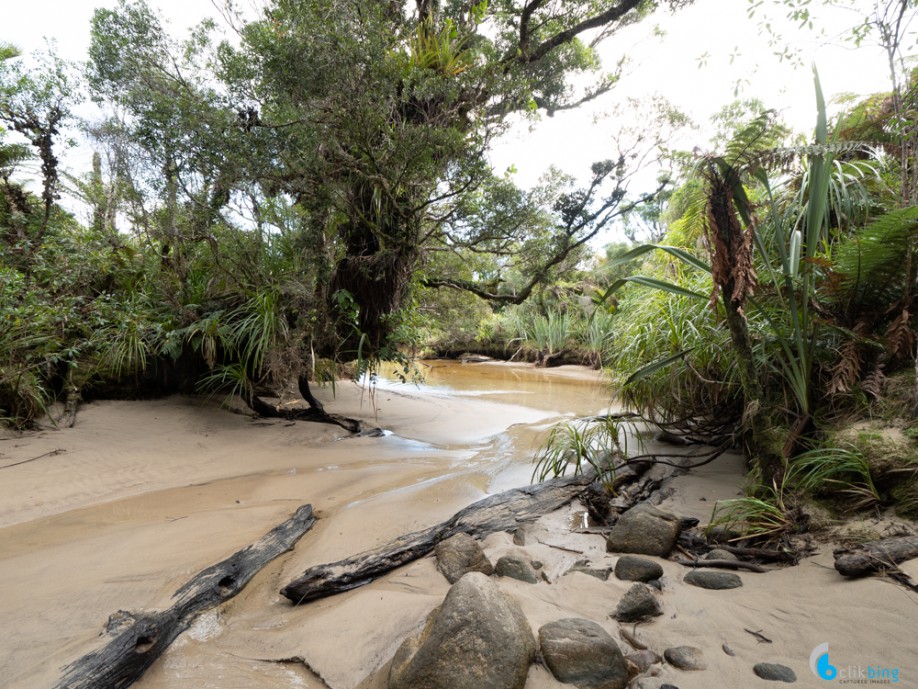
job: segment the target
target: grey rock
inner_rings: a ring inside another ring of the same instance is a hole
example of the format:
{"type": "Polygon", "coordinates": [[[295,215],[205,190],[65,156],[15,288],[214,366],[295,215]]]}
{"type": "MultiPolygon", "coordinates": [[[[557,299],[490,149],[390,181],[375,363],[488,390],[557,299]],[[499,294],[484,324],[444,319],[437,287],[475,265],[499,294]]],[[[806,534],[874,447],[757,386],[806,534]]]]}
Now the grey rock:
{"type": "Polygon", "coordinates": [[[538,583],[539,579],[533,567],[527,561],[515,556],[502,556],[498,560],[493,571],[499,576],[512,578],[529,583],[534,584],[538,583]]]}
{"type": "Polygon", "coordinates": [[[609,567],[602,568],[592,567],[591,568],[589,560],[583,559],[584,560],[579,560],[569,569],[567,573],[578,572],[592,576],[603,581],[607,581],[613,568],[609,567]]]}
{"type": "Polygon", "coordinates": [[[722,645],[722,651],[729,656],[735,656],[735,652],[733,650],[728,644],[724,643],[722,645]]]}
{"type": "Polygon", "coordinates": [[[619,647],[609,634],[595,622],[583,619],[570,618],[548,623],[539,630],[539,637],[541,653],[547,667],[558,681],[573,684],[581,689],[623,689],[628,683],[627,665],[619,647]]]}
{"type": "Polygon", "coordinates": [[[636,668],[636,674],[642,674],[648,671],[652,665],[663,662],[661,656],[655,652],[648,649],[629,654],[625,656],[626,660],[636,668]]]}
{"type": "Polygon", "coordinates": [[[681,670],[692,671],[702,670],[706,669],[702,651],[697,648],[689,646],[680,646],[666,649],[664,652],[664,658],[669,664],[681,670]]]}
{"type": "Polygon", "coordinates": [[[736,555],[726,550],[715,548],[708,552],[703,559],[708,560],[721,560],[738,561],[739,559],[736,555]]]}
{"type": "Polygon", "coordinates": [[[536,646],[532,631],[518,603],[501,592],[495,583],[482,573],[472,571],[452,586],[440,608],[431,613],[423,629],[405,640],[394,656],[388,679],[388,689],[479,689],[484,686],[493,689],[523,689],[536,646]]]}
{"type": "Polygon", "coordinates": [[[478,542],[467,534],[459,533],[437,544],[435,550],[437,561],[437,568],[447,579],[452,584],[456,583],[465,573],[476,571],[488,575],[493,574],[493,566],[487,558],[478,542]]]}
{"type": "Polygon", "coordinates": [[[693,570],[684,576],[684,581],[687,583],[697,587],[713,590],[720,590],[737,588],[743,585],[742,579],[738,575],[728,572],[693,570]]]}
{"type": "Polygon", "coordinates": [[[760,678],[771,681],[778,681],[788,683],[794,683],[797,679],[795,672],[790,668],[784,665],[768,663],[758,663],[753,668],[754,673],[760,678]]]}
{"type": "Polygon", "coordinates": [[[663,614],[660,603],[647,586],[641,583],[635,583],[622,597],[613,616],[620,622],[635,622],[644,620],[663,614]]]}
{"type": "Polygon", "coordinates": [[[542,569],[544,565],[541,561],[537,560],[534,560],[530,562],[530,563],[534,570],[540,570],[542,569]]]}
{"type": "Polygon", "coordinates": [[[663,576],[663,567],[658,563],[648,559],[632,555],[624,555],[618,559],[615,565],[615,574],[618,579],[630,581],[647,582],[657,579],[663,576]]]}
{"type": "Polygon", "coordinates": [[[518,528],[514,531],[512,540],[514,544],[518,546],[524,546],[526,543],[526,537],[525,532],[522,528],[518,528]]]}
{"type": "Polygon", "coordinates": [[[710,527],[706,532],[706,536],[709,543],[726,543],[739,536],[739,533],[732,529],[724,525],[717,525],[712,527],[710,527]]]}
{"type": "Polygon", "coordinates": [[[621,552],[668,557],[680,533],[679,519],[673,515],[665,512],[645,503],[641,503],[623,514],[612,529],[607,539],[607,549],[611,552],[621,552]]]}

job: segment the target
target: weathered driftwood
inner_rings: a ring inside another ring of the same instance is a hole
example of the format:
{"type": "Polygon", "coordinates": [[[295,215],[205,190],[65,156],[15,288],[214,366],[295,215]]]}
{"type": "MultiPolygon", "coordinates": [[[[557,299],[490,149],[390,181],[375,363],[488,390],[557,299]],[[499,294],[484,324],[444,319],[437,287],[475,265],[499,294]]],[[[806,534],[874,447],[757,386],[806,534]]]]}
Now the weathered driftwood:
{"type": "Polygon", "coordinates": [[[889,538],[865,543],[847,548],[838,548],[834,552],[836,570],[844,576],[853,577],[858,577],[886,570],[895,570],[898,564],[904,561],[918,557],[918,537],[914,536],[889,538]]]}
{"type": "Polygon", "coordinates": [[[239,593],[257,572],[279,555],[291,549],[296,542],[315,522],[311,505],[304,505],[288,520],[277,526],[256,542],[240,550],[221,562],[201,571],[174,594],[175,603],[165,611],[132,613],[121,611],[110,616],[107,630],[110,640],[102,647],[84,656],[65,668],[56,689],[121,689],[134,683],[180,633],[187,629],[199,613],[217,606],[239,593]]]}
{"type": "MultiPolygon", "coordinates": [[[[423,530],[402,536],[382,546],[334,563],[318,565],[307,570],[298,578],[282,589],[281,593],[296,605],[359,587],[398,567],[428,554],[442,540],[462,531],[479,538],[498,531],[511,531],[524,522],[532,521],[578,497],[595,479],[595,474],[591,472],[583,475],[552,479],[542,483],[490,496],[465,508],[445,521],[423,530]]],[[[615,473],[614,483],[617,488],[637,478],[641,469],[623,467],[615,473]]]]}

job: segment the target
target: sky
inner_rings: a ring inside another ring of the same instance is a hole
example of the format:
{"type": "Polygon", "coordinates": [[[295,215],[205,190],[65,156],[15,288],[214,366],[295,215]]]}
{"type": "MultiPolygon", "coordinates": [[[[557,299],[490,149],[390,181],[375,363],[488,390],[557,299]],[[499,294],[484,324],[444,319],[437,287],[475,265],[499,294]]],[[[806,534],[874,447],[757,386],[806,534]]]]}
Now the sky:
{"type": "MultiPolygon", "coordinates": [[[[857,13],[834,13],[816,19],[826,36],[818,37],[815,31],[797,29],[785,20],[778,2],[764,4],[771,14],[754,19],[747,17],[748,0],[696,0],[694,5],[673,15],[663,12],[632,27],[605,43],[602,49],[605,64],[613,64],[622,56],[629,57],[625,74],[613,92],[582,109],[540,117],[538,122],[521,122],[495,144],[490,155],[496,169],[516,168],[515,179],[523,186],[532,186],[551,164],[579,178],[585,178],[593,161],[614,156],[613,135],[641,121],[642,115],[627,103],[627,98],[647,99],[659,93],[700,125],[672,142],[685,150],[707,147],[711,116],[734,99],[756,97],[779,112],[799,132],[810,132],[815,122],[815,100],[811,65],[816,64],[827,99],[842,92],[866,94],[889,90],[888,74],[881,50],[867,45],[856,50],[837,37],[857,22],[857,13]],[[785,43],[798,52],[799,65],[777,59],[762,26],[769,19],[786,39],[785,43]]],[[[54,39],[59,54],[66,59],[84,60],[89,41],[89,22],[95,7],[115,7],[115,0],[29,0],[4,9],[0,33],[0,42],[12,43],[27,53],[44,48],[46,38],[54,39]]],[[[149,0],[180,34],[204,18],[218,16],[211,0],[149,0]]],[[[74,174],[88,171],[90,152],[81,147],[64,159],[74,174]]],[[[655,173],[648,169],[636,184],[651,186],[655,173]]],[[[245,5],[255,5],[259,0],[240,0],[245,5]]],[[[862,5],[870,6],[873,0],[856,0],[862,5]]]]}

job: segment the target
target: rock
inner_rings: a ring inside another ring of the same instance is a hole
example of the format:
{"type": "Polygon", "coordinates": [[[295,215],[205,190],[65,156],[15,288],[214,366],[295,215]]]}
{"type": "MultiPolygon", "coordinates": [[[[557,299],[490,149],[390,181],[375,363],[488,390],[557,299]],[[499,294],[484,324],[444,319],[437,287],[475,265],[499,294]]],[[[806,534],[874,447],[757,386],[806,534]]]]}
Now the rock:
{"type": "Polygon", "coordinates": [[[721,560],[738,561],[739,559],[736,555],[728,551],[719,548],[715,548],[708,552],[703,559],[708,560],[721,560]]]}
{"type": "Polygon", "coordinates": [[[514,556],[503,556],[497,560],[494,570],[498,576],[512,578],[532,584],[536,584],[539,580],[534,569],[529,563],[518,557],[514,556]]]}
{"type": "Polygon", "coordinates": [[[709,543],[726,543],[738,537],[739,533],[735,530],[731,529],[724,525],[718,525],[708,528],[705,534],[709,543]]]}
{"type": "Polygon", "coordinates": [[[522,528],[518,528],[513,532],[513,536],[512,540],[515,545],[520,546],[524,546],[526,543],[526,536],[525,532],[522,528]]]}
{"type": "Polygon", "coordinates": [[[680,533],[679,518],[645,503],[641,503],[623,514],[612,529],[607,539],[607,549],[611,552],[622,552],[667,557],[670,553],[680,533]]]}
{"type": "Polygon", "coordinates": [[[601,568],[591,567],[589,560],[583,559],[584,560],[579,560],[569,569],[567,573],[578,572],[592,576],[603,581],[607,581],[613,568],[609,567],[601,568]]]}
{"type": "MultiPolygon", "coordinates": [[[[547,667],[558,681],[575,685],[581,689],[623,689],[628,681],[627,665],[619,647],[611,636],[596,623],[588,620],[571,618],[548,623],[539,630],[539,637],[541,653],[547,667]]],[[[491,686],[482,684],[482,688],[491,686]]]]}
{"type": "Polygon", "coordinates": [[[493,573],[493,566],[487,558],[478,542],[467,534],[459,533],[437,544],[435,551],[437,559],[437,568],[447,579],[451,584],[455,584],[463,575],[469,572],[480,572],[488,576],[493,573]]]}
{"type": "Polygon", "coordinates": [[[797,679],[795,672],[790,668],[784,665],[768,663],[758,663],[753,668],[754,673],[760,678],[771,681],[777,681],[789,683],[794,683],[797,679]]]}
{"type": "Polygon", "coordinates": [[[724,643],[722,645],[722,651],[729,656],[735,656],[735,652],[733,650],[728,644],[724,643]]]}
{"type": "Polygon", "coordinates": [[[714,590],[719,590],[737,588],[743,585],[742,579],[738,575],[728,572],[693,570],[684,576],[684,581],[687,583],[697,587],[714,590]]]}
{"type": "Polygon", "coordinates": [[[501,592],[495,583],[481,572],[470,572],[452,586],[441,607],[430,614],[423,629],[405,640],[393,658],[388,680],[388,689],[523,689],[536,646],[532,631],[518,603],[501,592]]]}
{"type": "Polygon", "coordinates": [[[648,559],[631,555],[624,555],[618,559],[615,565],[615,574],[618,579],[622,580],[642,582],[648,582],[652,580],[659,579],[663,574],[663,567],[658,563],[648,559]]]}
{"type": "Polygon", "coordinates": [[[669,648],[664,651],[664,657],[667,662],[677,668],[682,670],[691,671],[702,670],[706,669],[702,651],[697,648],[689,646],[680,646],[678,647],[669,648]]]}
{"type": "Polygon", "coordinates": [[[613,616],[620,622],[635,622],[645,620],[651,617],[662,615],[662,609],[659,602],[647,586],[641,583],[635,583],[622,597],[613,616]]]}
{"type": "Polygon", "coordinates": [[[534,560],[530,562],[530,563],[533,569],[537,570],[541,570],[542,569],[544,565],[541,561],[537,560],[534,560]]]}
{"type": "Polygon", "coordinates": [[[625,656],[626,661],[632,665],[636,670],[635,675],[645,673],[653,665],[663,661],[660,655],[651,650],[642,650],[625,656]]]}

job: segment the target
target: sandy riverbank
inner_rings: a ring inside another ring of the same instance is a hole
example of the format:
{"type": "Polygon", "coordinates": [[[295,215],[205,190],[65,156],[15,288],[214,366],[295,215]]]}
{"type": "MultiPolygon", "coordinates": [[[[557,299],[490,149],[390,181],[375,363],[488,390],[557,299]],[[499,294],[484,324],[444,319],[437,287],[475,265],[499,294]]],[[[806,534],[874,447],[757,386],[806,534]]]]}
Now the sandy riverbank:
{"type": "MultiPolygon", "coordinates": [[[[449,586],[426,557],[362,589],[294,609],[277,590],[308,566],[345,557],[440,520],[479,497],[528,482],[532,449],[557,418],[600,412],[608,395],[592,371],[573,367],[546,372],[520,366],[433,364],[427,389],[380,385],[371,404],[365,392],[350,384],[337,385],[334,411],[375,421],[392,433],[382,438],[344,438],[340,429],[316,424],[256,421],[195,399],[100,403],[84,406],[74,428],[0,439],[0,662],[8,687],[52,686],[62,666],[95,647],[110,612],[167,607],[171,594],[194,573],[254,540],[309,501],[322,518],[295,550],[264,569],[236,599],[200,619],[136,685],[144,688],[383,687],[386,664],[400,642],[443,597],[449,586]],[[438,386],[440,372],[453,390],[438,386]]],[[[744,588],[713,593],[684,585],[681,566],[665,562],[664,616],[638,630],[655,650],[685,643],[703,648],[710,670],[685,674],[668,667],[652,687],[665,680],[680,687],[772,687],[750,673],[754,662],[780,662],[796,670],[800,686],[817,686],[807,666],[810,649],[826,640],[839,662],[901,667],[902,686],[918,685],[918,656],[912,632],[918,598],[884,580],[844,581],[832,570],[830,548],[798,567],[765,575],[743,574],[744,588]],[[760,645],[743,627],[764,631],[774,643],[760,645]],[[725,641],[737,652],[733,658],[719,650],[725,641]]],[[[566,616],[593,618],[617,637],[617,624],[609,617],[627,583],[564,573],[576,558],[588,557],[600,567],[615,563],[600,537],[568,533],[573,506],[534,525],[526,546],[520,549],[503,533],[484,542],[492,561],[512,549],[543,562],[552,584],[531,585],[502,579],[499,585],[519,599],[533,627],[566,616]]],[[[707,519],[714,501],[735,496],[741,481],[742,462],[726,457],[677,482],[665,506],[677,514],[707,519]]],[[[529,689],[561,686],[536,665],[530,672],[529,689]]]]}

